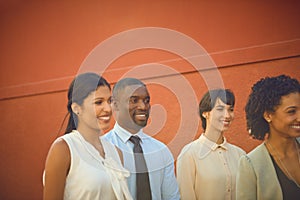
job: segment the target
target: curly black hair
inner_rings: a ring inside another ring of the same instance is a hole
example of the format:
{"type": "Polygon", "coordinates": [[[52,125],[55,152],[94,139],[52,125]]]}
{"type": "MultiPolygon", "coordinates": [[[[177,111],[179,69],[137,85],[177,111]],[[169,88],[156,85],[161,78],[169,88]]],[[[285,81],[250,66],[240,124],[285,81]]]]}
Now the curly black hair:
{"type": "Polygon", "coordinates": [[[268,122],[264,118],[264,113],[269,112],[271,113],[275,111],[276,107],[281,104],[281,99],[282,97],[292,93],[299,92],[300,94],[300,85],[298,80],[289,76],[285,75],[280,75],[275,77],[267,77],[263,78],[257,82],[253,85],[252,90],[248,98],[245,108],[247,124],[247,129],[250,135],[255,139],[264,140],[266,134],[269,133],[269,126],[268,122]]]}

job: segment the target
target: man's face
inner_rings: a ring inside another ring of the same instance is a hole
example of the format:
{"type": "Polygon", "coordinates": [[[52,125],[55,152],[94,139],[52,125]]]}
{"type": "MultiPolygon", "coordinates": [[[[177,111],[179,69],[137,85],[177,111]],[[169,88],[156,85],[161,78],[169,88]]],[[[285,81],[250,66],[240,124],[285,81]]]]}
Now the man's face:
{"type": "Polygon", "coordinates": [[[142,128],[146,126],[149,117],[151,105],[150,104],[150,97],[148,91],[146,87],[141,85],[133,85],[131,86],[127,86],[124,91],[122,96],[118,101],[118,122],[120,126],[133,133],[137,132],[138,131],[142,128]]]}

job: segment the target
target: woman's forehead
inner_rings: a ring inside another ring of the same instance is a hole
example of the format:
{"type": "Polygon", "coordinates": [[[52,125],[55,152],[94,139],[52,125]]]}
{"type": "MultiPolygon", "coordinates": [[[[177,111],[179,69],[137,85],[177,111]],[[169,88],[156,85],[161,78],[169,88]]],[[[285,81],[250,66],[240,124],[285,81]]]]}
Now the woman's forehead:
{"type": "Polygon", "coordinates": [[[222,101],[222,99],[218,97],[216,100],[214,107],[219,106],[227,106],[232,107],[232,105],[226,104],[226,103],[222,101]]]}

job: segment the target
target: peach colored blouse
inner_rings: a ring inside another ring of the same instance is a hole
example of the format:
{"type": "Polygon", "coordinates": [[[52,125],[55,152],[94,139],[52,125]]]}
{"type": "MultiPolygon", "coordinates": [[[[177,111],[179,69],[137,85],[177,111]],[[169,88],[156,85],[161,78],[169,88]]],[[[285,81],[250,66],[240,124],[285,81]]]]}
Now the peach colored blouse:
{"type": "Polygon", "coordinates": [[[223,143],[219,145],[211,141],[202,134],[198,139],[190,143],[183,148],[177,160],[177,176],[181,197],[182,200],[188,200],[211,199],[217,200],[220,199],[233,200],[235,199],[236,179],[236,175],[238,168],[238,161],[241,156],[246,154],[244,150],[234,145],[227,143],[225,137],[223,143]]]}

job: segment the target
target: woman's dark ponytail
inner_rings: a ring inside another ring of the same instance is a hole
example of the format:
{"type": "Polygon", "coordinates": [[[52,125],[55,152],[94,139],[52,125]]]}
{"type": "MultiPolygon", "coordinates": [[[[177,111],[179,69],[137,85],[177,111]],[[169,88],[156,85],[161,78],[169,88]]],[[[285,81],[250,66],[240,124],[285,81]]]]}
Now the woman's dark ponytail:
{"type": "Polygon", "coordinates": [[[68,113],[69,117],[66,129],[64,134],[70,133],[72,130],[76,130],[77,128],[78,119],[76,114],[73,112],[71,107],[72,103],[73,102],[68,101],[67,110],[68,108],[68,113]]]}

